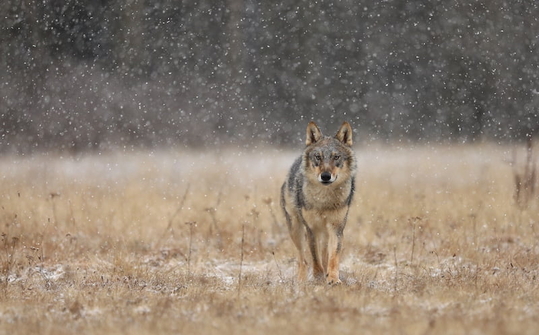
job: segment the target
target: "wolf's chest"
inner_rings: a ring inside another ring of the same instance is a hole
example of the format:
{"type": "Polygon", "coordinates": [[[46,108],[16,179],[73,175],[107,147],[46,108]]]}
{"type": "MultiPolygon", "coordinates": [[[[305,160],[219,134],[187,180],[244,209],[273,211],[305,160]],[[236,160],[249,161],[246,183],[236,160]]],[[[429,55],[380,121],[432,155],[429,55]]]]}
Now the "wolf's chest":
{"type": "Polygon", "coordinates": [[[338,209],[347,206],[347,200],[350,195],[351,189],[350,185],[344,185],[335,187],[319,185],[305,185],[304,189],[303,189],[305,205],[305,209],[310,210],[317,210],[321,211],[338,209]]]}

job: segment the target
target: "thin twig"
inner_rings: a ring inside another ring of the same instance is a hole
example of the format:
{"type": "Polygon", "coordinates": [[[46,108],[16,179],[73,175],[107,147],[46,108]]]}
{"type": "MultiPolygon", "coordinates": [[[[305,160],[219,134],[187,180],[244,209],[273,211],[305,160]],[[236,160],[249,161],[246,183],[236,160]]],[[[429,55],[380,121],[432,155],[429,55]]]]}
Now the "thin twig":
{"type": "Polygon", "coordinates": [[[413,222],[412,225],[412,243],[411,258],[410,263],[412,266],[414,257],[415,241],[415,222],[413,222]]]}
{"type": "Polygon", "coordinates": [[[415,229],[416,223],[421,221],[421,217],[417,216],[418,217],[413,217],[409,219],[409,221],[412,225],[412,248],[411,253],[410,264],[413,264],[415,247],[415,229]]]}
{"type": "Polygon", "coordinates": [[[190,184],[188,184],[184,194],[180,203],[176,211],[170,218],[166,229],[164,233],[164,235],[171,230],[173,222],[173,221],[175,218],[181,211],[183,209],[186,198],[189,192],[190,186],[190,184]]]}
{"type": "Polygon", "coordinates": [[[210,232],[209,230],[210,235],[213,235],[213,232],[214,228],[217,233],[219,233],[219,231],[218,222],[216,216],[217,209],[221,202],[222,196],[222,186],[220,190],[219,190],[216,203],[214,207],[209,207],[205,208],[205,211],[210,215],[212,220],[212,224],[210,226],[210,232]]]}
{"type": "Polygon", "coordinates": [[[57,211],[56,206],[55,198],[60,197],[60,193],[55,192],[51,192],[50,195],[51,200],[54,224],[55,225],[59,224],[58,223],[57,211]]]}
{"type": "Polygon", "coordinates": [[[282,283],[284,280],[282,273],[282,272],[275,256],[275,252],[274,251],[270,252],[272,253],[274,260],[275,263],[278,271],[279,273],[279,277],[282,283]]]}
{"type": "Polygon", "coordinates": [[[241,251],[240,264],[238,282],[238,298],[240,297],[241,293],[241,288],[242,272],[242,268],[244,256],[244,245],[245,227],[245,223],[243,223],[242,226],[242,232],[241,247],[241,251]]]}
{"type": "Polygon", "coordinates": [[[396,245],[393,250],[394,254],[395,270],[394,288],[394,292],[395,294],[397,293],[398,271],[398,265],[396,253],[396,245]]]}
{"type": "Polygon", "coordinates": [[[186,224],[190,226],[189,244],[187,261],[187,265],[188,279],[190,279],[191,275],[191,263],[192,247],[193,227],[196,226],[196,222],[186,222],[186,224]]]}

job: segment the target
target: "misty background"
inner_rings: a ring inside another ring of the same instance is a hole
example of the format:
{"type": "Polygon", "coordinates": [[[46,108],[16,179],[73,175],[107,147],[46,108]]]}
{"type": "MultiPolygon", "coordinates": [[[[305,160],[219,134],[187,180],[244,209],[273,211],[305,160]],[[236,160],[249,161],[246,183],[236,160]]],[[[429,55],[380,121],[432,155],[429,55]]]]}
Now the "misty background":
{"type": "Polygon", "coordinates": [[[520,141],[533,134],[539,126],[539,5],[537,1],[417,0],[267,1],[245,0],[206,0],[194,1],[148,0],[115,1],[109,0],[5,0],[0,3],[0,152],[25,153],[40,151],[66,151],[75,152],[164,147],[176,148],[259,144],[296,146],[302,142],[306,123],[314,119],[329,135],[345,120],[351,121],[356,134],[356,141],[427,142],[520,141]]]}

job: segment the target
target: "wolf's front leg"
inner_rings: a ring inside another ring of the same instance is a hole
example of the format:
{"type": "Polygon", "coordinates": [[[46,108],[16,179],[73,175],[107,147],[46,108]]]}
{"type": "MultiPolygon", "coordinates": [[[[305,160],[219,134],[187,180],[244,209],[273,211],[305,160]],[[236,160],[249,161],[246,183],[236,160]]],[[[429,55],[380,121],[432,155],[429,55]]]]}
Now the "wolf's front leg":
{"type": "Polygon", "coordinates": [[[298,268],[297,277],[299,282],[305,282],[307,278],[307,262],[305,258],[304,242],[305,238],[305,230],[303,226],[301,226],[297,219],[293,224],[290,229],[290,235],[298,251],[298,268]]]}
{"type": "Polygon", "coordinates": [[[339,276],[339,267],[340,259],[342,248],[343,232],[344,226],[340,224],[338,225],[332,225],[330,224],[328,228],[329,229],[328,250],[328,255],[327,276],[326,280],[328,285],[335,285],[341,283],[339,276]]]}
{"type": "Polygon", "coordinates": [[[317,232],[312,230],[308,227],[306,227],[307,233],[307,237],[312,258],[312,265],[313,277],[316,281],[323,280],[324,276],[324,269],[321,262],[319,250],[317,241],[317,232]]]}

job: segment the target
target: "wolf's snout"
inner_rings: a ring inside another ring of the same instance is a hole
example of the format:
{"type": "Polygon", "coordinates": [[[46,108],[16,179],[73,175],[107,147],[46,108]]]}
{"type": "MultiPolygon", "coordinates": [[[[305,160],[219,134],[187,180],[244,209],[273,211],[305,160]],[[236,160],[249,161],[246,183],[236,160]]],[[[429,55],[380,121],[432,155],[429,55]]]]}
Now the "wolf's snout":
{"type": "Polygon", "coordinates": [[[323,183],[327,183],[331,182],[331,173],[327,172],[323,172],[320,176],[320,178],[323,183]]]}

